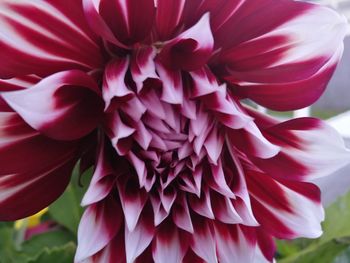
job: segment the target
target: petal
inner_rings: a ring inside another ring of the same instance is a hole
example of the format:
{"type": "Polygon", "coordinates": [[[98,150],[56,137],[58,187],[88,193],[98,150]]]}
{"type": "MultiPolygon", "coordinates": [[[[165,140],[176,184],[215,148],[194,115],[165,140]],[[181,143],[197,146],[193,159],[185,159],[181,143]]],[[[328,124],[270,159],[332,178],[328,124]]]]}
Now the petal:
{"type": "Polygon", "coordinates": [[[248,1],[239,10],[236,18],[226,24],[216,36],[224,42],[227,38],[226,34],[230,27],[233,33],[231,36],[232,42],[224,44],[229,48],[223,50],[216,61],[218,68],[223,69],[220,65],[226,65],[226,73],[221,72],[231,85],[235,93],[245,98],[249,98],[266,107],[276,110],[293,110],[308,106],[317,100],[323,92],[341,56],[343,49],[343,40],[348,29],[347,20],[330,9],[316,5],[294,1],[280,1],[277,5],[272,1],[261,1],[259,9],[250,7],[248,1]],[[238,32],[247,32],[235,37],[236,33],[232,30],[237,23],[245,26],[238,32]]]}
{"type": "Polygon", "coordinates": [[[154,59],[156,55],[156,51],[155,49],[151,47],[146,47],[148,48],[140,48],[135,51],[131,59],[131,65],[130,69],[134,83],[135,81],[136,85],[138,94],[141,90],[145,81],[150,78],[157,79],[159,78],[157,74],[156,75],[156,70],[155,66],[154,59]]]}
{"type": "MultiPolygon", "coordinates": [[[[97,32],[102,36],[106,29],[103,25],[107,25],[117,39],[124,44],[130,45],[143,40],[148,36],[152,28],[155,15],[155,11],[154,0],[96,0],[98,1],[88,0],[86,6],[89,4],[95,6],[95,13],[96,9],[104,22],[103,24],[99,17],[98,22],[100,28],[95,27],[95,29],[103,29],[104,31],[97,32]]],[[[92,25],[96,21],[97,17],[91,21],[92,25]]],[[[89,16],[90,12],[86,12],[86,16],[89,16]]],[[[92,9],[86,9],[91,12],[92,9]]]]}
{"type": "Polygon", "coordinates": [[[81,220],[78,230],[78,244],[77,251],[75,257],[75,261],[81,261],[95,254],[101,250],[108,245],[111,240],[115,237],[119,230],[121,226],[122,221],[122,217],[120,216],[122,212],[120,206],[111,194],[110,196],[98,203],[92,205],[87,208],[84,213],[81,220]]]}
{"type": "Polygon", "coordinates": [[[185,31],[175,38],[167,43],[163,48],[160,54],[159,53],[159,58],[165,66],[174,69],[195,70],[203,66],[207,62],[210,57],[212,53],[214,42],[210,27],[209,20],[209,15],[207,12],[197,23],[197,24],[185,31]]]}
{"type": "Polygon", "coordinates": [[[181,233],[174,225],[168,224],[163,224],[158,230],[153,243],[153,258],[155,263],[161,263],[165,262],[174,263],[182,263],[185,255],[187,251],[189,245],[189,241],[186,235],[181,235],[181,233]]]}
{"type": "Polygon", "coordinates": [[[129,229],[125,227],[125,239],[126,253],[127,263],[133,263],[137,257],[143,253],[149,245],[153,239],[155,232],[154,226],[151,215],[150,216],[149,211],[143,214],[140,219],[133,231],[129,231],[129,229]]]}
{"type": "Polygon", "coordinates": [[[74,166],[78,158],[78,144],[75,142],[57,142],[41,135],[26,124],[16,113],[10,112],[0,112],[0,131],[1,135],[0,144],[0,159],[1,163],[0,172],[0,220],[14,220],[32,215],[46,207],[61,195],[69,182],[70,176],[74,166]]]}
{"type": "Polygon", "coordinates": [[[49,137],[59,140],[72,140],[80,138],[91,132],[97,125],[103,111],[103,102],[98,93],[98,89],[93,79],[81,71],[72,70],[55,74],[44,79],[32,87],[24,90],[15,91],[2,93],[1,95],[5,100],[30,126],[49,137]]]}
{"type": "Polygon", "coordinates": [[[167,40],[171,38],[175,32],[174,32],[181,20],[182,13],[186,0],[157,0],[156,25],[157,30],[158,34],[160,40],[167,40]]]}
{"type": "Polygon", "coordinates": [[[216,223],[214,228],[215,230],[215,237],[217,246],[218,256],[220,263],[242,262],[255,262],[254,259],[255,254],[256,240],[254,228],[250,228],[244,227],[237,225],[230,225],[226,224],[216,223]]]}
{"type": "Polygon", "coordinates": [[[192,236],[191,249],[201,258],[206,262],[217,263],[218,263],[218,261],[216,251],[215,237],[211,225],[205,220],[198,220],[194,226],[195,233],[192,236]]]}
{"type": "Polygon", "coordinates": [[[120,178],[118,185],[119,194],[125,218],[125,222],[127,227],[130,232],[133,232],[136,226],[142,211],[146,203],[148,195],[144,189],[140,189],[136,180],[129,179],[122,182],[120,178]]]}
{"type": "Polygon", "coordinates": [[[284,178],[290,180],[301,180],[306,181],[328,175],[345,166],[350,162],[350,151],[346,149],[344,142],[340,135],[330,126],[320,120],[313,118],[300,118],[272,125],[263,131],[267,138],[275,144],[280,146],[281,150],[279,154],[270,159],[264,160],[260,160],[254,157],[253,161],[258,167],[267,173],[277,178],[284,178]]]}
{"type": "Polygon", "coordinates": [[[95,166],[95,170],[89,186],[84,196],[81,204],[84,206],[90,205],[98,202],[106,198],[113,188],[116,175],[110,163],[108,156],[112,154],[106,148],[105,143],[103,138],[99,146],[97,159],[97,163],[95,166]]]}
{"type": "Polygon", "coordinates": [[[58,71],[73,69],[91,70],[102,66],[102,59],[99,46],[96,39],[92,34],[85,21],[80,1],[73,1],[68,4],[63,0],[50,0],[45,2],[37,0],[26,2],[9,0],[0,2],[0,24],[2,29],[0,37],[0,47],[2,51],[0,55],[0,78],[10,78],[19,75],[36,74],[45,76],[58,71]]]}
{"type": "Polygon", "coordinates": [[[270,234],[278,238],[289,239],[300,237],[315,238],[320,236],[322,233],[320,222],[324,220],[324,211],[320,199],[320,190],[314,185],[310,183],[287,181],[282,179],[274,180],[268,175],[255,171],[250,171],[246,170],[248,187],[252,200],[253,211],[258,221],[265,230],[270,234]]]}
{"type": "Polygon", "coordinates": [[[0,91],[12,91],[25,89],[34,85],[40,81],[42,79],[41,78],[34,75],[28,75],[26,76],[22,76],[14,78],[8,79],[0,79],[0,91]]]}
{"type": "Polygon", "coordinates": [[[186,197],[185,195],[180,195],[182,196],[178,197],[178,201],[176,202],[172,211],[173,220],[177,227],[189,232],[189,233],[193,233],[194,231],[191,216],[186,197]]]}
{"type": "Polygon", "coordinates": [[[264,159],[268,159],[278,154],[281,148],[269,141],[261,132],[255,123],[251,120],[243,129],[235,130],[229,130],[227,138],[227,143],[233,145],[241,151],[247,154],[264,159]]]}
{"type": "Polygon", "coordinates": [[[105,70],[102,89],[103,98],[105,102],[105,110],[108,110],[112,104],[123,103],[127,101],[133,97],[133,91],[129,90],[125,83],[125,77],[129,64],[128,58],[119,58],[114,60],[108,64],[105,70]]]}
{"type": "Polygon", "coordinates": [[[183,100],[183,92],[182,79],[181,72],[177,70],[175,71],[169,69],[158,63],[156,66],[157,66],[157,71],[162,81],[162,92],[161,99],[165,102],[172,104],[182,104],[183,100]]]}

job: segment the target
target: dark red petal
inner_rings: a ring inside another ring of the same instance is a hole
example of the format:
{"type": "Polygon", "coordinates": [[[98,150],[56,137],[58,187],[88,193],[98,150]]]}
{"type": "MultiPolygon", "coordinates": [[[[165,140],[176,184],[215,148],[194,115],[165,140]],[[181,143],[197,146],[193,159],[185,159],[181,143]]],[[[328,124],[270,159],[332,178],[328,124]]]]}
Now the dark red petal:
{"type": "Polygon", "coordinates": [[[143,40],[148,36],[152,28],[155,16],[155,11],[154,0],[98,0],[99,6],[98,10],[100,15],[118,40],[124,44],[130,45],[143,40]]]}
{"type": "Polygon", "coordinates": [[[28,126],[16,113],[6,112],[0,112],[0,131],[2,135],[0,143],[0,160],[1,164],[0,171],[0,220],[13,220],[25,217],[34,214],[47,206],[56,199],[65,189],[69,181],[72,170],[78,158],[78,147],[77,143],[57,142],[40,135],[39,133],[28,126]]]}
{"type": "Polygon", "coordinates": [[[167,40],[172,38],[174,31],[180,23],[182,15],[183,10],[186,0],[158,0],[157,2],[156,25],[158,36],[160,40],[167,40]]]}

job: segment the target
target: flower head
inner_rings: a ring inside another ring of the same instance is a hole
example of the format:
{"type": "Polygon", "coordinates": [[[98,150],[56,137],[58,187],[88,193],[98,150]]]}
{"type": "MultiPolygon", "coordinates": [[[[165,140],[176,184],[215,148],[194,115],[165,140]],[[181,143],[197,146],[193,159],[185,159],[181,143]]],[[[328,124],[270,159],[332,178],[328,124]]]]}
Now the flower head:
{"type": "Polygon", "coordinates": [[[321,121],[311,118],[294,119],[281,123],[256,111],[242,102],[245,98],[274,110],[294,110],[311,104],[321,95],[343,51],[342,41],[347,30],[346,20],[331,10],[317,5],[287,0],[272,1],[268,0],[179,0],[75,0],[21,1],[5,0],[0,3],[0,48],[0,88],[1,92],[0,109],[0,220],[12,220],[30,215],[47,206],[64,191],[75,163],[80,160],[82,170],[94,164],[96,170],[82,202],[86,209],[79,228],[76,262],[237,262],[272,261],[275,249],[273,238],[318,237],[321,233],[320,223],[324,217],[318,188],[307,181],[330,173],[348,162],[349,154],[337,133],[321,121]]]}

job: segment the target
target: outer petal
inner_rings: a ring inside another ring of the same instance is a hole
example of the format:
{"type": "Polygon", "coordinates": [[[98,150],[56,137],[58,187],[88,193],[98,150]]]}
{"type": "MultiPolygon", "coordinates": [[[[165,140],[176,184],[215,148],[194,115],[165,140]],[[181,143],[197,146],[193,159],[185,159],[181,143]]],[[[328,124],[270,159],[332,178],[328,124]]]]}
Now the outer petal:
{"type": "Polygon", "coordinates": [[[80,138],[91,132],[97,125],[103,111],[103,102],[98,93],[98,89],[93,79],[81,71],[75,70],[58,73],[44,79],[34,86],[28,89],[10,92],[2,93],[2,96],[5,100],[30,126],[51,138],[62,140],[72,140],[80,138]]]}
{"type": "Polygon", "coordinates": [[[73,168],[78,158],[77,143],[57,142],[40,135],[39,133],[28,126],[16,113],[10,112],[0,112],[0,131],[1,135],[0,144],[0,220],[13,220],[25,217],[34,214],[50,204],[63,192],[68,183],[73,168]]]}
{"type": "Polygon", "coordinates": [[[300,237],[314,238],[319,237],[322,233],[320,222],[324,220],[324,213],[320,199],[320,192],[316,185],[309,183],[288,181],[280,179],[278,181],[271,178],[270,176],[257,171],[253,171],[247,168],[246,173],[248,188],[251,196],[253,211],[258,221],[268,233],[278,238],[289,239],[300,237]]]}
{"type": "MultiPolygon", "coordinates": [[[[301,118],[292,120],[279,124],[273,124],[268,127],[262,128],[265,135],[269,140],[275,144],[280,146],[281,151],[277,155],[270,159],[263,160],[256,158],[252,159],[255,164],[261,169],[275,178],[284,178],[290,180],[301,180],[305,181],[310,180],[330,174],[344,166],[350,162],[350,151],[346,149],[344,141],[336,131],[325,123],[317,119],[311,118],[301,118]]],[[[265,120],[269,121],[267,117],[263,117],[265,120]]]]}
{"type": "Polygon", "coordinates": [[[117,234],[120,228],[122,220],[121,214],[122,212],[120,206],[111,194],[109,197],[98,203],[92,205],[87,208],[82,217],[78,231],[78,246],[74,261],[79,262],[95,254],[104,248],[117,234]]]}
{"type": "Polygon", "coordinates": [[[277,110],[293,110],[307,106],[317,100],[324,90],[342,53],[343,47],[342,41],[347,31],[347,20],[331,9],[297,1],[279,1],[277,4],[273,1],[264,0],[254,7],[248,1],[239,8],[237,12],[215,35],[217,42],[221,43],[224,49],[215,63],[223,65],[227,68],[226,78],[233,86],[234,91],[241,96],[249,98],[264,106],[277,110]],[[242,26],[237,34],[233,29],[238,25],[242,26]],[[230,37],[231,41],[226,37],[227,32],[232,32],[230,37]]]}
{"type": "Polygon", "coordinates": [[[136,43],[145,39],[151,31],[153,24],[155,12],[154,0],[96,0],[98,1],[90,0],[84,0],[85,13],[88,19],[97,33],[103,37],[107,36],[109,41],[111,37],[110,32],[112,32],[118,41],[127,45],[136,43]],[[97,26],[92,25],[97,22],[97,26]],[[92,18],[88,17],[93,14],[92,18]],[[99,16],[95,13],[98,12],[99,16]]]}
{"type": "Polygon", "coordinates": [[[20,75],[35,74],[46,75],[59,71],[71,69],[76,69],[91,70],[102,66],[102,58],[100,54],[100,49],[95,38],[92,34],[86,23],[84,18],[80,1],[71,1],[67,4],[65,0],[54,0],[44,1],[36,0],[23,2],[23,1],[8,0],[0,2],[0,25],[1,29],[0,40],[0,78],[8,78],[20,75]]]}
{"type": "Polygon", "coordinates": [[[171,38],[176,28],[179,24],[181,20],[183,10],[186,0],[157,0],[156,25],[157,30],[158,34],[160,40],[167,40],[171,38]]]}

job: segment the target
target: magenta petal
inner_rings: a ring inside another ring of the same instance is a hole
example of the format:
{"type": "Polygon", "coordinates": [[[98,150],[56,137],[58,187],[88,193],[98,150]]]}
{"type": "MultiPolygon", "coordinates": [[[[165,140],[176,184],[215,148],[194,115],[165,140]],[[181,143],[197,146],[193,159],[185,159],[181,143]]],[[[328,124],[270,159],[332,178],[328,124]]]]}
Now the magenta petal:
{"type": "Polygon", "coordinates": [[[155,8],[153,0],[114,0],[97,0],[99,14],[117,39],[124,44],[129,45],[141,41],[146,38],[152,28],[155,15],[155,8]]]}
{"type": "Polygon", "coordinates": [[[146,212],[140,219],[135,228],[131,231],[127,228],[125,228],[125,239],[126,253],[127,263],[133,263],[137,257],[143,253],[145,249],[149,246],[154,237],[155,233],[155,229],[152,221],[149,215],[148,216],[146,212]]]}
{"type": "Polygon", "coordinates": [[[115,179],[114,180],[115,173],[110,164],[108,156],[109,152],[106,150],[106,146],[104,144],[104,139],[101,143],[98,150],[97,162],[93,176],[89,186],[83,198],[82,203],[83,206],[92,205],[90,204],[96,203],[102,200],[107,197],[107,196],[112,190],[115,179]]]}
{"type": "Polygon", "coordinates": [[[78,144],[75,142],[57,142],[41,135],[36,131],[29,127],[16,113],[10,112],[0,112],[0,129],[2,136],[0,146],[0,160],[2,164],[0,168],[0,220],[14,220],[34,214],[47,206],[62,194],[69,181],[72,170],[78,157],[78,144]],[[52,189],[48,193],[47,189],[52,189]]]}
{"type": "Polygon", "coordinates": [[[189,241],[187,237],[181,234],[181,232],[175,227],[169,224],[165,224],[158,229],[157,233],[153,242],[153,247],[152,251],[154,262],[157,263],[167,262],[172,263],[179,263],[183,262],[183,259],[187,251],[189,245],[189,241]]]}
{"type": "Polygon", "coordinates": [[[159,56],[159,57],[163,64],[171,68],[177,69],[192,70],[198,69],[206,63],[211,55],[213,49],[214,41],[211,31],[209,21],[209,14],[205,14],[198,22],[198,23],[172,40],[167,43],[163,48],[159,56]]]}
{"type": "Polygon", "coordinates": [[[87,208],[83,215],[79,226],[78,233],[78,244],[77,251],[75,257],[75,261],[81,261],[93,255],[103,249],[112,240],[119,230],[121,226],[121,218],[120,213],[122,212],[120,207],[118,203],[114,200],[112,196],[111,196],[98,203],[92,205],[87,208]]]}
{"type": "Polygon", "coordinates": [[[103,107],[103,103],[100,98],[96,84],[89,76],[80,71],[73,70],[55,74],[44,79],[32,87],[24,90],[2,93],[1,95],[6,101],[30,126],[51,138],[62,140],[72,140],[80,138],[91,132],[97,125],[102,113],[103,107]],[[75,125],[79,122],[79,126],[75,125]]]}
{"type": "Polygon", "coordinates": [[[105,70],[102,91],[103,97],[105,101],[105,110],[108,110],[113,102],[118,103],[124,103],[133,97],[133,93],[128,88],[125,83],[125,75],[129,65],[128,59],[115,59],[114,61],[110,62],[107,66],[105,70]]]}
{"type": "Polygon", "coordinates": [[[0,37],[0,47],[2,51],[0,55],[0,78],[8,78],[30,74],[45,75],[51,74],[60,71],[74,69],[90,70],[95,68],[99,68],[102,64],[102,58],[97,40],[88,27],[85,21],[80,1],[72,1],[68,6],[64,0],[52,0],[43,2],[38,0],[34,0],[26,3],[15,1],[2,1],[0,5],[1,12],[0,17],[1,28],[2,33],[0,37]]]}

